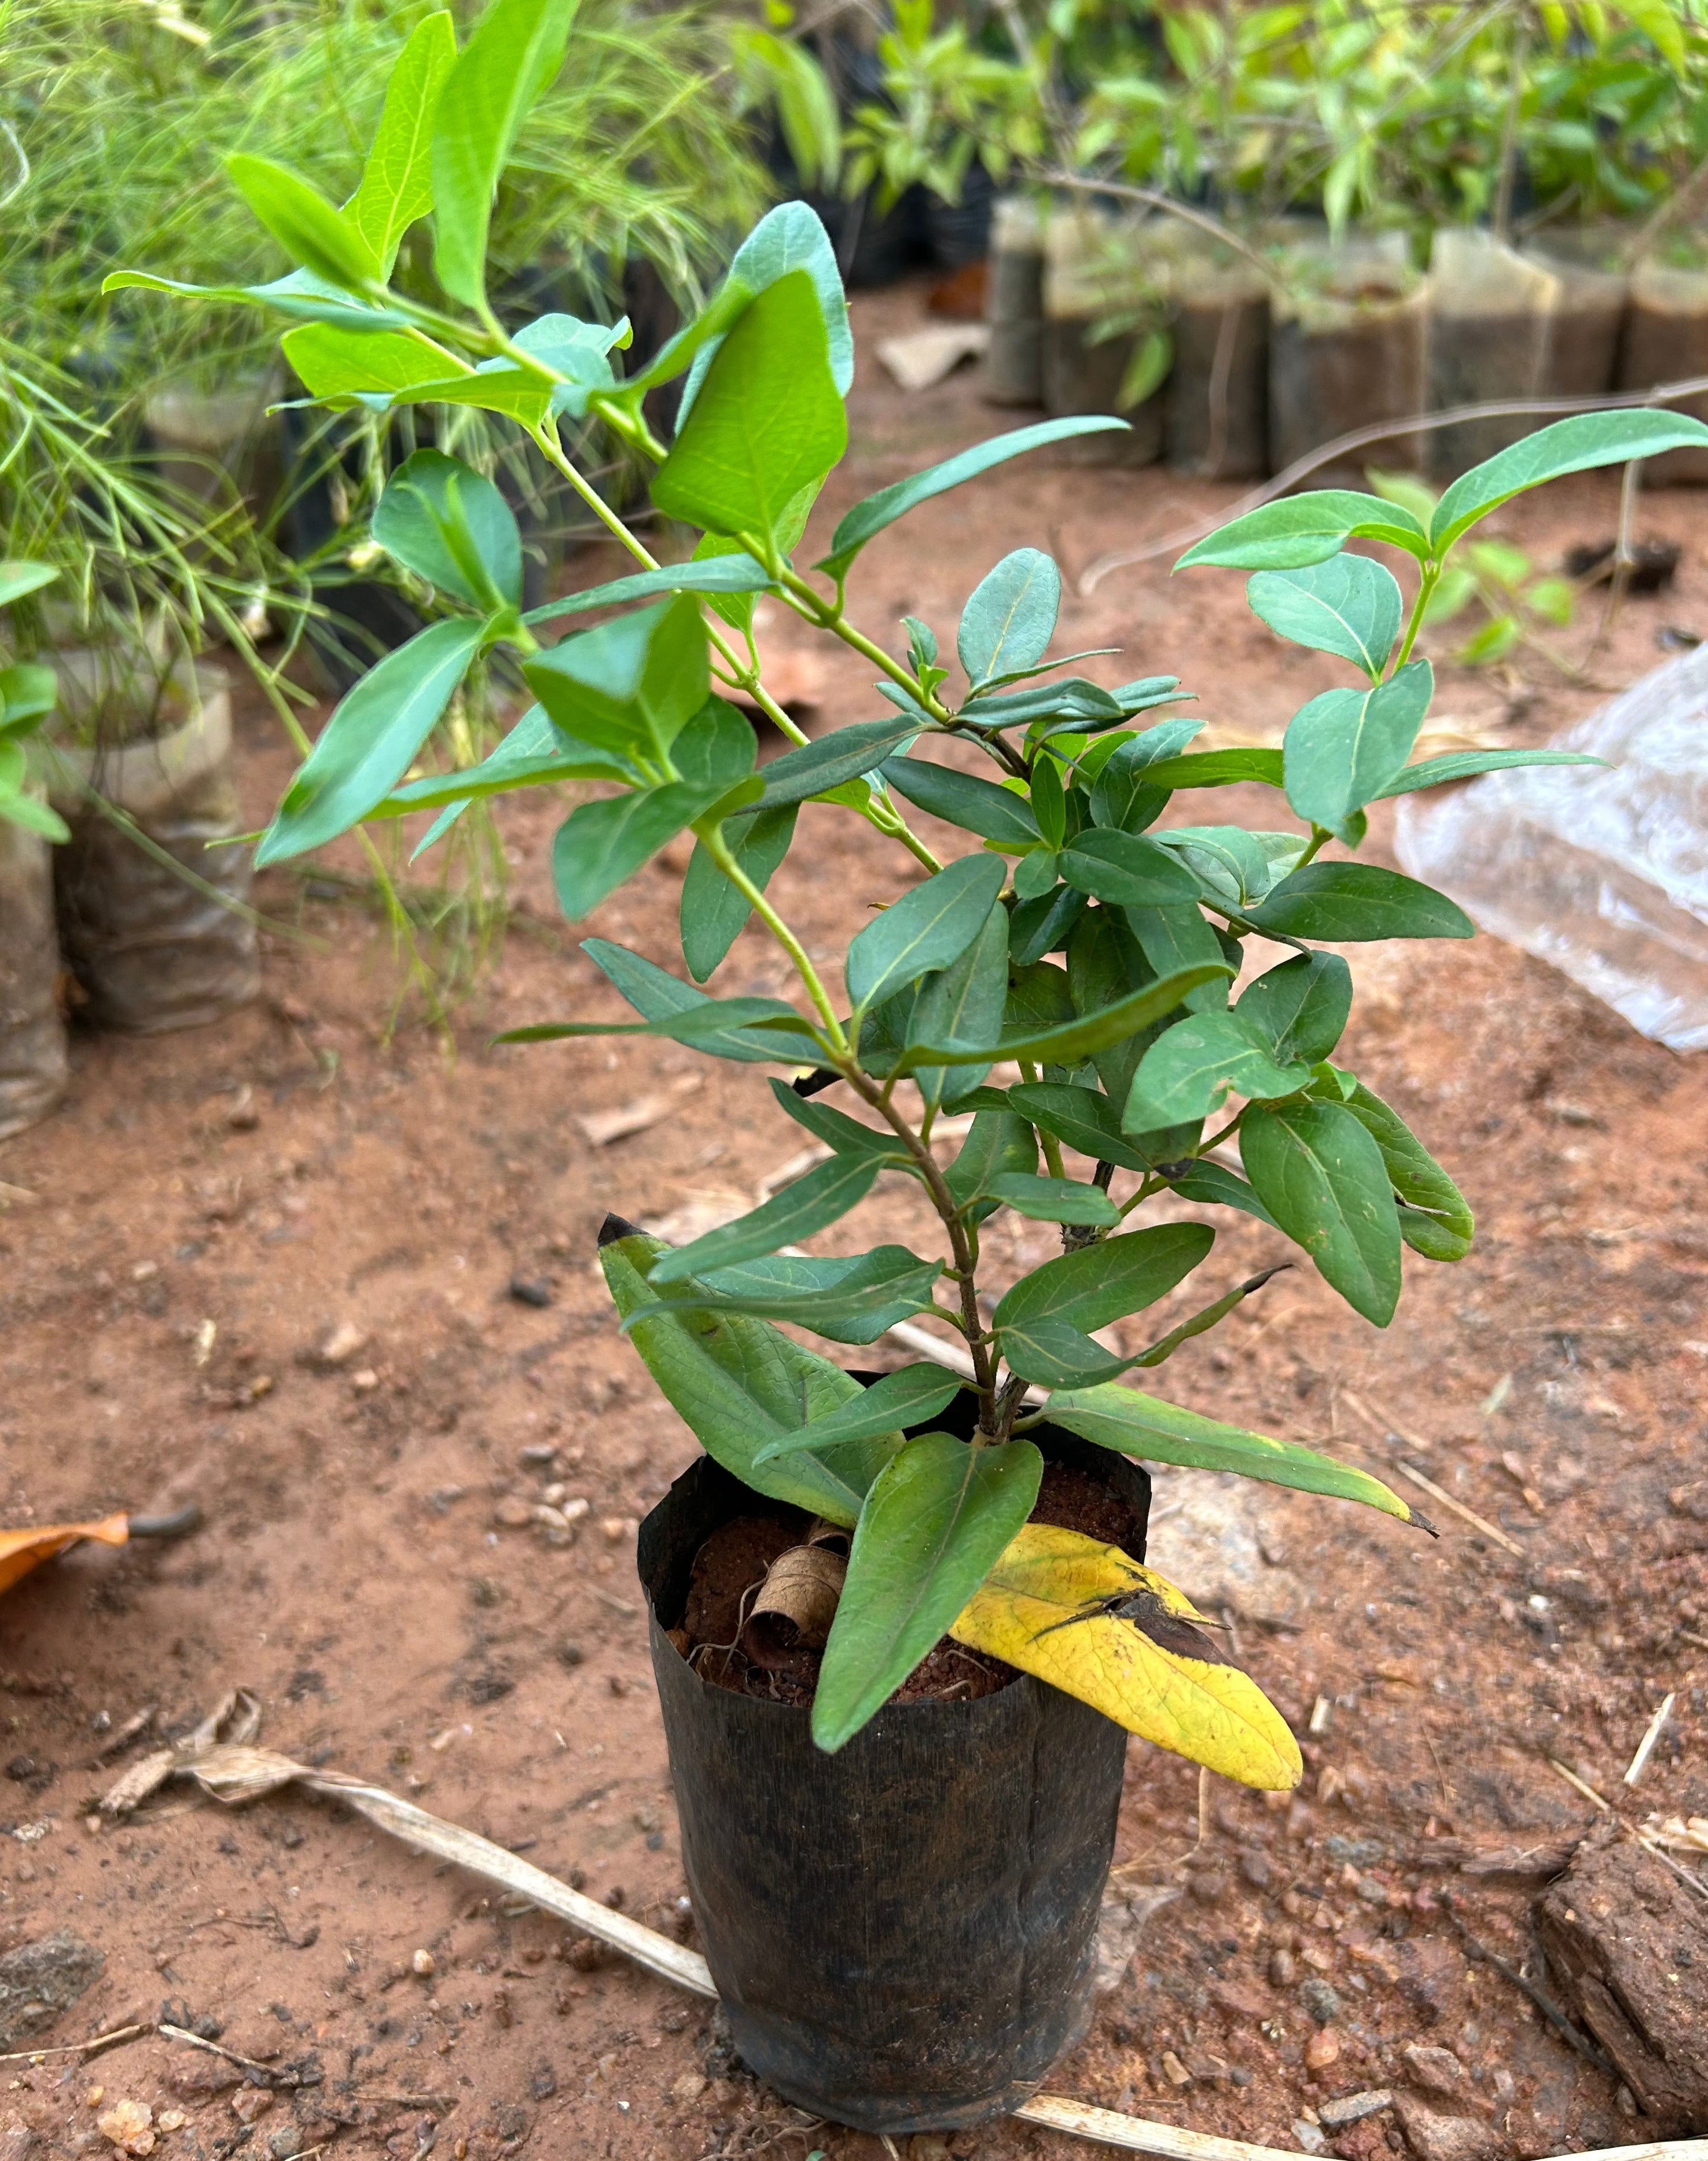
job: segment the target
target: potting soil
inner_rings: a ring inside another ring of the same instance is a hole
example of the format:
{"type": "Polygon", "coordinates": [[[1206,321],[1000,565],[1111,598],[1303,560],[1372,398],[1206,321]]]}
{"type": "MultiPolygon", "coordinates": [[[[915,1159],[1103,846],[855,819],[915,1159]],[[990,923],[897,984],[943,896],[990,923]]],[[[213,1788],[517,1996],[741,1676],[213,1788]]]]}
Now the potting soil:
{"type": "MultiPolygon", "coordinates": [[[[1272,300],[1269,364],[1269,456],[1277,472],[1340,435],[1388,420],[1413,418],[1424,409],[1425,299],[1402,250],[1381,242],[1353,242],[1338,248],[1304,247],[1282,257],[1282,286],[1272,300]]],[[[1312,488],[1362,486],[1367,465],[1409,467],[1418,462],[1416,436],[1409,434],[1376,441],[1336,463],[1316,467],[1304,484],[1312,488]]]]}

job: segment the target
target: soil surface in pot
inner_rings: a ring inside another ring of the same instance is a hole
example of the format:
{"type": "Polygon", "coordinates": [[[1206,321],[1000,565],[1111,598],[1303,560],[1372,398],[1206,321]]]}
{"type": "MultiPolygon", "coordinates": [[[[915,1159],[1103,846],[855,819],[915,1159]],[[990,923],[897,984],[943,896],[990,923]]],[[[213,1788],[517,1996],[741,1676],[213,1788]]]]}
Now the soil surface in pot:
{"type": "MultiPolygon", "coordinates": [[[[807,1539],[811,1520],[799,1509],[773,1506],[730,1519],[705,1539],[695,1559],[683,1624],[669,1632],[672,1640],[704,1679],[732,1690],[805,1707],[813,1701],[822,1651],[776,1638],[797,1633],[787,1622],[762,1638],[747,1622],[753,1598],[773,1562],[807,1539]]],[[[1109,1544],[1125,1544],[1138,1531],[1137,1518],[1127,1502],[1087,1472],[1064,1465],[1047,1462],[1031,1521],[1082,1532],[1109,1544]]],[[[971,1650],[945,1635],[897,1691],[893,1701],[971,1700],[993,1694],[1018,1678],[1018,1669],[993,1657],[971,1650]]]]}

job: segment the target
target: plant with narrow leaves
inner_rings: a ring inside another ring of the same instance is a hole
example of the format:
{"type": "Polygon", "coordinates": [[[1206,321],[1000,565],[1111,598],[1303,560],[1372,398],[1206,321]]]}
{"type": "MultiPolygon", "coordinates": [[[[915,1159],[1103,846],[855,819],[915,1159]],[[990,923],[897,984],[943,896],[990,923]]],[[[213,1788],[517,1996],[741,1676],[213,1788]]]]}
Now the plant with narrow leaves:
{"type": "Polygon", "coordinates": [[[637,1016],[519,1028],[510,1041],[633,1034],[794,1075],[770,1080],[775,1104],[826,1157],[750,1214],[677,1248],[614,1222],[601,1256],[622,1324],[665,1394],[716,1459],[752,1490],[847,1528],[852,1548],[812,1712],[820,1744],[841,1747],[947,1632],[1084,1697],[1130,1728],[1251,1784],[1287,1787],[1300,1775],[1296,1742],[1256,1687],[1192,1632],[1185,1594],[1089,1537],[1031,1523],[1044,1461],[1029,1433],[1044,1420],[1143,1461],[1234,1471],[1415,1519],[1407,1503],[1367,1472],[1125,1386],[1234,1310],[1264,1279],[1223,1283],[1135,1351],[1111,1348],[1110,1328],[1156,1307],[1211,1255],[1211,1225],[1173,1219],[1177,1203],[1243,1213],[1289,1238],[1362,1316],[1386,1325],[1399,1298],[1403,1249],[1448,1263],[1469,1249],[1472,1216],[1455,1184],[1391,1108],[1334,1060],[1352,1001],[1341,941],[1470,935],[1469,920],[1441,893],[1356,856],[1372,801],[1550,753],[1488,752],[1411,762],[1432,684],[1413,646],[1455,546],[1490,510],[1549,477],[1708,440],[1696,420],[1629,411],[1562,422],[1466,474],[1424,518],[1376,496],[1337,491],[1287,498],[1236,521],[1182,559],[1249,570],[1251,605],[1281,636],[1339,657],[1351,678],[1294,716],[1280,750],[1198,751],[1172,674],[1104,685],[1051,659],[1061,575],[1036,549],[1009,554],[976,585],[947,650],[922,620],[893,651],[850,618],[846,585],[864,548],[910,509],[1019,454],[1120,421],[1086,417],[1020,429],[891,485],[846,513],[812,570],[795,561],[810,508],[844,452],[853,344],[832,252],[811,213],[789,205],[758,225],[703,313],[633,372],[617,372],[624,332],[556,315],[508,329],[486,294],[481,253],[487,202],[529,98],[563,49],[565,0],[496,0],[397,158],[358,193],[386,230],[430,211],[450,308],[430,310],[393,291],[372,225],[251,160],[233,176],[301,266],[264,296],[298,319],[284,347],[313,395],[332,403],[462,399],[513,419],[631,551],[628,576],[523,613],[515,523],[492,485],[439,452],[419,452],[389,483],[373,541],[440,591],[450,612],[360,682],[334,714],[266,831],[262,861],[297,857],[364,820],[433,811],[430,842],[470,799],[569,779],[600,784],[558,831],[553,866],[565,914],[581,919],[681,834],[695,842],[683,884],[683,974],[600,938],[583,947],[637,1016]],[[840,992],[768,894],[805,802],[841,806],[905,851],[892,900],[846,946],[840,992]],[[759,594],[866,658],[890,711],[807,741],[766,691],[750,633],[759,594]],[[480,768],[411,782],[409,764],[467,667],[488,648],[508,648],[539,701],[480,768]],[[689,562],[659,565],[563,452],[558,419],[591,414],[654,462],[654,502],[704,535],[689,562]],[[953,1383],[928,1365],[867,1389],[776,1325],[859,1346],[922,1314],[956,1337],[979,1406],[970,1441],[938,1425],[953,1383]],[[805,1254],[891,1170],[913,1179],[938,1227],[936,1250],[805,1254]],[[1001,1208],[1061,1227],[1060,1254],[982,1301],[983,1226],[1001,1208]],[[799,976],[799,1002],[704,990],[750,918],[777,942],[799,976]],[[1173,800],[1237,782],[1271,788],[1286,830],[1161,823],[1173,800]],[[943,863],[907,824],[912,804],[967,836],[966,851],[943,863]],[[794,746],[765,764],[730,690],[758,705],[794,746]],[[684,381],[674,440],[657,441],[643,410],[650,388],[684,381]],[[1260,933],[1289,955],[1242,984],[1247,940],[1260,933]],[[1347,543],[1377,541],[1412,566],[1409,601],[1391,569],[1347,543]],[[621,611],[548,644],[549,627],[592,608],[621,611]],[[936,1148],[949,1112],[972,1114],[951,1160],[936,1148]],[[949,743],[988,761],[986,778],[930,755],[949,743]]]}
{"type": "MultiPolygon", "coordinates": [[[[0,666],[0,823],[10,823],[56,842],[70,839],[69,831],[56,812],[29,789],[29,772],[24,741],[39,729],[57,704],[58,687],[53,670],[43,664],[14,660],[0,666]]],[[[58,574],[52,566],[25,560],[0,560],[0,610],[48,585],[58,574]]]]}

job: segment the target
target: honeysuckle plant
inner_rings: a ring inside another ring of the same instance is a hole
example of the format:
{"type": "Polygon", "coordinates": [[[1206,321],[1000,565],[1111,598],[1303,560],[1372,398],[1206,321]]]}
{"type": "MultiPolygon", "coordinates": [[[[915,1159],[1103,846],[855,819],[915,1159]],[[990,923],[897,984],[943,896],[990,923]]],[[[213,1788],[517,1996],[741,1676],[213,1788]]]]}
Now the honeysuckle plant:
{"type": "Polygon", "coordinates": [[[681,887],[681,953],[656,959],[594,936],[583,946],[637,1018],[547,1021],[507,1040],[629,1035],[769,1069],[774,1107],[828,1155],[752,1212],[676,1248],[613,1221],[601,1251],[609,1288],[640,1356],[708,1451],[754,1492],[845,1527],[851,1546],[811,1717],[830,1751],[858,1731],[945,1632],[1084,1698],[1130,1729],[1249,1784],[1286,1788],[1300,1775],[1294,1737],[1253,1683],[1216,1650],[1185,1592],[1090,1536],[1030,1523],[1044,1459],[1029,1435],[1042,1421],[1144,1461],[1231,1471],[1417,1520],[1377,1478],[1306,1447],[1242,1430],[1132,1385],[1255,1293],[1261,1276],[1215,1292],[1131,1353],[1107,1347],[1107,1330],[1153,1308],[1211,1258],[1216,1232],[1179,1205],[1255,1217],[1377,1327],[1395,1313],[1404,1250],[1450,1263],[1470,1247],[1472,1216],[1454,1182],[1389,1107],[1336,1060],[1354,988],[1340,943],[1471,935],[1450,898],[1357,854],[1372,802],[1557,752],[1487,752],[1409,762],[1432,690],[1413,644],[1456,544],[1501,502],[1550,476],[1708,440],[1697,421],[1632,410],[1563,421],[1458,480],[1424,519],[1377,496],[1330,491],[1270,503],[1197,545],[1180,564],[1248,570],[1251,606],[1282,637],[1339,658],[1350,676],[1293,716],[1281,747],[1201,751],[1173,674],[1104,685],[1052,654],[1061,577],[1048,555],[1019,549],[976,583],[952,633],[909,617],[892,645],[857,627],[848,587],[867,545],[915,507],[1020,454],[1121,421],[1088,416],[1019,429],[891,485],[850,509],[811,565],[796,560],[812,506],[845,452],[854,346],[832,253],[810,212],[787,205],[759,223],[704,312],[637,369],[618,372],[627,330],[552,315],[510,327],[487,298],[482,246],[492,191],[530,97],[560,61],[570,8],[564,0],[497,0],[459,53],[446,16],[428,18],[403,55],[360,189],[341,209],[283,169],[234,156],[231,176],[299,268],[252,297],[299,318],[283,346],[310,395],[331,405],[471,402],[518,425],[632,554],[633,575],[523,613],[517,528],[496,487],[435,450],[412,456],[386,487],[372,539],[441,596],[444,615],[373,669],[336,710],[259,844],[263,864],[300,855],[365,820],[435,812],[425,846],[475,798],[567,780],[593,786],[558,830],[552,863],[564,912],[578,922],[684,832],[695,843],[681,887]],[[888,902],[824,971],[768,892],[808,802],[864,820],[895,848],[888,902]],[[762,593],[872,664],[887,711],[807,740],[767,693],[751,633],[762,593]],[[659,565],[563,451],[558,420],[590,415],[652,461],[654,505],[702,534],[690,560],[659,565]],[[492,648],[507,651],[538,700],[483,764],[446,775],[407,776],[466,669],[492,648]],[[923,1314],[960,1344],[979,1408],[970,1441],[937,1428],[961,1376],[924,1362],[864,1386],[777,1325],[858,1346],[923,1314]],[[925,1247],[804,1255],[892,1171],[914,1181],[935,1231],[925,1247]],[[992,1296],[981,1237],[998,1210],[1060,1226],[1062,1252],[992,1296]],[[751,919],[782,949],[799,983],[791,1000],[705,989],[751,919]],[[1276,829],[1162,820],[1233,782],[1273,791],[1276,829]],[[388,281],[401,234],[430,215],[440,297],[424,300],[388,281]],[[667,382],[683,384],[674,439],[654,437],[643,401],[667,382]],[[945,862],[908,824],[908,805],[930,811],[966,843],[945,862]],[[731,690],[761,708],[792,746],[767,762],[731,690]],[[970,1112],[971,1124],[945,1159],[940,1120],[970,1112]],[[1409,573],[1409,598],[1393,570],[1350,542],[1379,544],[1409,573]],[[1288,957],[1248,969],[1253,937],[1288,957]]]}

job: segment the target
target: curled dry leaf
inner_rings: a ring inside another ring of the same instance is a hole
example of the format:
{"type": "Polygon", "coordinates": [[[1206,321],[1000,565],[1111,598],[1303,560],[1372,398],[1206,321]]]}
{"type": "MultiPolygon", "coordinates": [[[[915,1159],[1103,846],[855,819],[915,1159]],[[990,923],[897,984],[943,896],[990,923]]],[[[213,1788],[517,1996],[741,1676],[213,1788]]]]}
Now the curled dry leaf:
{"type": "Polygon", "coordinates": [[[131,1812],[179,1771],[188,1768],[219,1743],[242,1749],[254,1741],[261,1731],[262,1712],[259,1699],[252,1692],[242,1688],[230,1691],[191,1732],[169,1747],[157,1751],[135,1763],[101,1799],[102,1812],[116,1816],[131,1812]]]}
{"type": "Polygon", "coordinates": [[[752,1606],[742,1637],[743,1648],[763,1666],[769,1655],[799,1650],[823,1650],[836,1615],[848,1568],[846,1556],[825,1544],[808,1544],[788,1549],[773,1563],[752,1606]]]}
{"type": "Polygon", "coordinates": [[[10,1588],[43,1562],[54,1558],[82,1539],[94,1539],[116,1547],[126,1544],[130,1533],[128,1516],[117,1514],[94,1522],[0,1532],[0,1592],[10,1588]]]}

